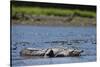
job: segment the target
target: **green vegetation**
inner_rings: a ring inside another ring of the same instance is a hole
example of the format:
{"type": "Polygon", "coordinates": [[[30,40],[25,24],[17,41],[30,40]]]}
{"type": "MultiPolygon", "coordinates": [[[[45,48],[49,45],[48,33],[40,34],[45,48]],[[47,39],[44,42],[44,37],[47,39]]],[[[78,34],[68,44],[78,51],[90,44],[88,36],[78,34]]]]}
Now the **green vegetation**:
{"type": "Polygon", "coordinates": [[[53,8],[48,8],[34,7],[29,7],[27,6],[23,7],[25,6],[18,7],[20,6],[12,6],[12,16],[15,16],[17,12],[18,13],[26,14],[37,15],[43,15],[50,16],[48,15],[61,16],[66,16],[75,15],[83,17],[94,17],[95,19],[96,15],[96,12],[83,10],[75,9],[71,10],[73,9],[67,9],[53,8]]]}
{"type": "Polygon", "coordinates": [[[52,25],[60,26],[58,25],[68,26],[72,26],[70,25],[75,26],[96,26],[96,12],[94,11],[85,10],[75,9],[67,9],[55,8],[51,7],[53,8],[49,7],[49,8],[44,7],[46,8],[41,7],[23,6],[14,6],[13,4],[12,9],[12,23],[15,24],[23,24],[38,25],[47,25],[54,26],[52,25]]]}

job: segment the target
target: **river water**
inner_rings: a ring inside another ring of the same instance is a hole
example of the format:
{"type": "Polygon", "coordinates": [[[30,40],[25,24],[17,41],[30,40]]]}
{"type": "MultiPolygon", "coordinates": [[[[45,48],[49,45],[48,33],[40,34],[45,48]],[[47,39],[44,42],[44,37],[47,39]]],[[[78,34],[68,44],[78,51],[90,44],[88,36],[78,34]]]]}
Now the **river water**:
{"type": "Polygon", "coordinates": [[[24,25],[14,25],[12,26],[12,30],[11,32],[12,36],[11,53],[11,61],[12,61],[11,63],[13,67],[16,66],[21,66],[36,65],[53,64],[71,63],[73,63],[88,62],[92,62],[96,61],[96,28],[94,27],[56,27],[52,26],[54,27],[46,26],[40,26],[24,25]],[[84,50],[84,51],[80,57],[67,57],[51,58],[31,58],[21,57],[19,53],[20,53],[20,51],[24,48],[50,48],[53,47],[59,47],[72,48],[84,50]]]}

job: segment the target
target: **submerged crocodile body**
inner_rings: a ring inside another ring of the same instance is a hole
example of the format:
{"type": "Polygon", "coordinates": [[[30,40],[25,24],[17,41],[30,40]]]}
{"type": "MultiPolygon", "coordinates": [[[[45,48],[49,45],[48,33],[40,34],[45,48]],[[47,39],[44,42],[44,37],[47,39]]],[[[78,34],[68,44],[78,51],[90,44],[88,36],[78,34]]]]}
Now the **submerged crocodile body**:
{"type": "Polygon", "coordinates": [[[22,49],[20,53],[21,56],[37,56],[50,57],[61,57],[74,56],[80,56],[83,51],[83,50],[74,49],[62,48],[49,48],[45,49],[33,48],[24,48],[26,49],[22,49]]]}

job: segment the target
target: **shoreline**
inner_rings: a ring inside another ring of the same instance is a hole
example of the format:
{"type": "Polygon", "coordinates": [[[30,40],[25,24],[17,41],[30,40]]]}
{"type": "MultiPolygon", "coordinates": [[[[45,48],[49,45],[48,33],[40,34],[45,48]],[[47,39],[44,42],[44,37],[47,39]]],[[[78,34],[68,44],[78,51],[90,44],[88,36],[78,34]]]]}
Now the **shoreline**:
{"type": "Polygon", "coordinates": [[[67,25],[40,25],[28,24],[11,24],[11,26],[30,26],[43,27],[95,27],[96,29],[96,26],[94,25],[83,26],[75,25],[69,25],[71,26],[67,25]]]}
{"type": "Polygon", "coordinates": [[[74,16],[65,16],[67,17],[59,16],[51,16],[39,15],[41,16],[33,15],[26,15],[18,14],[20,15],[16,15],[16,16],[11,18],[11,24],[14,25],[20,24],[23,25],[27,25],[42,26],[96,26],[96,18],[83,17],[72,15],[74,16]]]}

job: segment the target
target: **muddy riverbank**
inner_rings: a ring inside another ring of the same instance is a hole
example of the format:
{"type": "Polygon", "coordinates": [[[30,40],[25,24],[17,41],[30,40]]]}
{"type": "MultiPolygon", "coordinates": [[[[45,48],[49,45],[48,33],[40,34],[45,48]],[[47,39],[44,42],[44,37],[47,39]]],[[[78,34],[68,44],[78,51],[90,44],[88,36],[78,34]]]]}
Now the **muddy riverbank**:
{"type": "Polygon", "coordinates": [[[36,25],[40,25],[55,26],[96,26],[96,18],[88,17],[82,17],[74,15],[64,16],[55,16],[51,15],[51,16],[42,15],[38,16],[40,15],[35,15],[21,14],[16,14],[16,15],[11,17],[12,24],[23,24],[36,25]]]}

